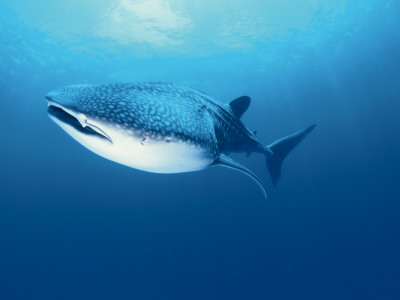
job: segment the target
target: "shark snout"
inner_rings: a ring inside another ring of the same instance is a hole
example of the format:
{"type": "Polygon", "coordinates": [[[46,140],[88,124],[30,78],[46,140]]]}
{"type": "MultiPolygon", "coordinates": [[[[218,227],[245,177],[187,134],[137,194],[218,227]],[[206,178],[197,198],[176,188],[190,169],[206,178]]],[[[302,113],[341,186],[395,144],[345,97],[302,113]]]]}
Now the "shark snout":
{"type": "Polygon", "coordinates": [[[48,101],[53,101],[57,98],[58,98],[60,94],[57,90],[53,90],[49,92],[45,95],[45,99],[48,101]]]}
{"type": "Polygon", "coordinates": [[[55,90],[51,91],[45,95],[45,100],[49,103],[55,103],[71,109],[76,109],[77,105],[76,101],[73,96],[67,93],[66,93],[59,89],[60,90],[55,90]]]}

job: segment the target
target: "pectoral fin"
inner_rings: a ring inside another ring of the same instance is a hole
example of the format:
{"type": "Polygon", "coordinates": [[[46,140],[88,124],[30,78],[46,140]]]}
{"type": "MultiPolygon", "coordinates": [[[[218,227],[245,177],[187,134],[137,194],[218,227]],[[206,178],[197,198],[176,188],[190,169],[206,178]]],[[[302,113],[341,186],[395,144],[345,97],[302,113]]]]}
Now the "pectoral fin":
{"type": "Polygon", "coordinates": [[[252,178],[258,184],[262,191],[266,199],[267,197],[266,189],[265,187],[259,178],[252,172],[245,167],[240,164],[229,157],[223,154],[221,154],[216,160],[213,165],[220,165],[233,169],[240,171],[245,174],[252,178]]]}

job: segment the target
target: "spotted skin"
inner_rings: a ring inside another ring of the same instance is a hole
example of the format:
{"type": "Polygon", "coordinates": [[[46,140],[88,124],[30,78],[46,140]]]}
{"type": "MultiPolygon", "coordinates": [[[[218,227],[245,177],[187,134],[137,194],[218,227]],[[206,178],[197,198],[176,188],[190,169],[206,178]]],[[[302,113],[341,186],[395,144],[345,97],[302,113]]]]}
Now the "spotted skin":
{"type": "Polygon", "coordinates": [[[242,122],[231,113],[229,106],[219,102],[206,94],[188,87],[176,85],[171,83],[150,83],[118,83],[103,85],[76,85],[64,87],[49,93],[47,99],[56,99],[66,107],[73,109],[78,108],[81,113],[91,116],[99,120],[106,121],[123,130],[129,135],[133,135],[141,137],[145,145],[147,139],[157,139],[169,142],[179,140],[199,146],[206,151],[212,163],[221,153],[225,153],[250,150],[260,152],[264,152],[264,146],[257,142],[253,134],[246,128],[242,122]]]}
{"type": "Polygon", "coordinates": [[[227,104],[221,103],[202,92],[190,88],[169,83],[147,82],[149,83],[118,83],[102,85],[75,85],[61,88],[46,94],[49,117],[72,137],[88,149],[103,157],[121,164],[145,171],[160,173],[177,173],[201,170],[213,165],[222,165],[243,172],[257,182],[266,197],[266,189],[260,179],[252,172],[227,156],[230,152],[263,153],[266,158],[266,162],[273,184],[276,185],[280,177],[282,162],[291,150],[314,128],[315,124],[266,146],[258,142],[253,133],[240,121],[240,117],[248,107],[250,99],[245,96],[234,100],[227,104]]]}

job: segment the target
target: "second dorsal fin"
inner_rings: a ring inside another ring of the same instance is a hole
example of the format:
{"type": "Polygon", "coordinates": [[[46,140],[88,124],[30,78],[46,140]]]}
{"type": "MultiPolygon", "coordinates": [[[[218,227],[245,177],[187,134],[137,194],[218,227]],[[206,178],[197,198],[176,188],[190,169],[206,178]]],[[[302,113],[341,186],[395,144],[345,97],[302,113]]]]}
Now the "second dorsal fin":
{"type": "Polygon", "coordinates": [[[240,119],[243,114],[248,108],[250,104],[250,97],[246,96],[242,96],[240,97],[235,99],[230,102],[229,105],[234,116],[235,116],[240,119]]]}

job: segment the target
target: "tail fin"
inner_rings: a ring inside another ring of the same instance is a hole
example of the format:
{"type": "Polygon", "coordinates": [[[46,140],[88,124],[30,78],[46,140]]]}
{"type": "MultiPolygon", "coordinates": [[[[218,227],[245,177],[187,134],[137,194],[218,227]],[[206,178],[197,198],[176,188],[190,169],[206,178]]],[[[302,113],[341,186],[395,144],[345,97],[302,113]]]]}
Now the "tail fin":
{"type": "Polygon", "coordinates": [[[282,163],[286,157],[314,128],[317,124],[313,124],[305,129],[280,139],[274,142],[267,147],[271,152],[272,150],[272,155],[267,155],[267,167],[274,185],[276,187],[281,175],[281,169],[282,163]]]}

